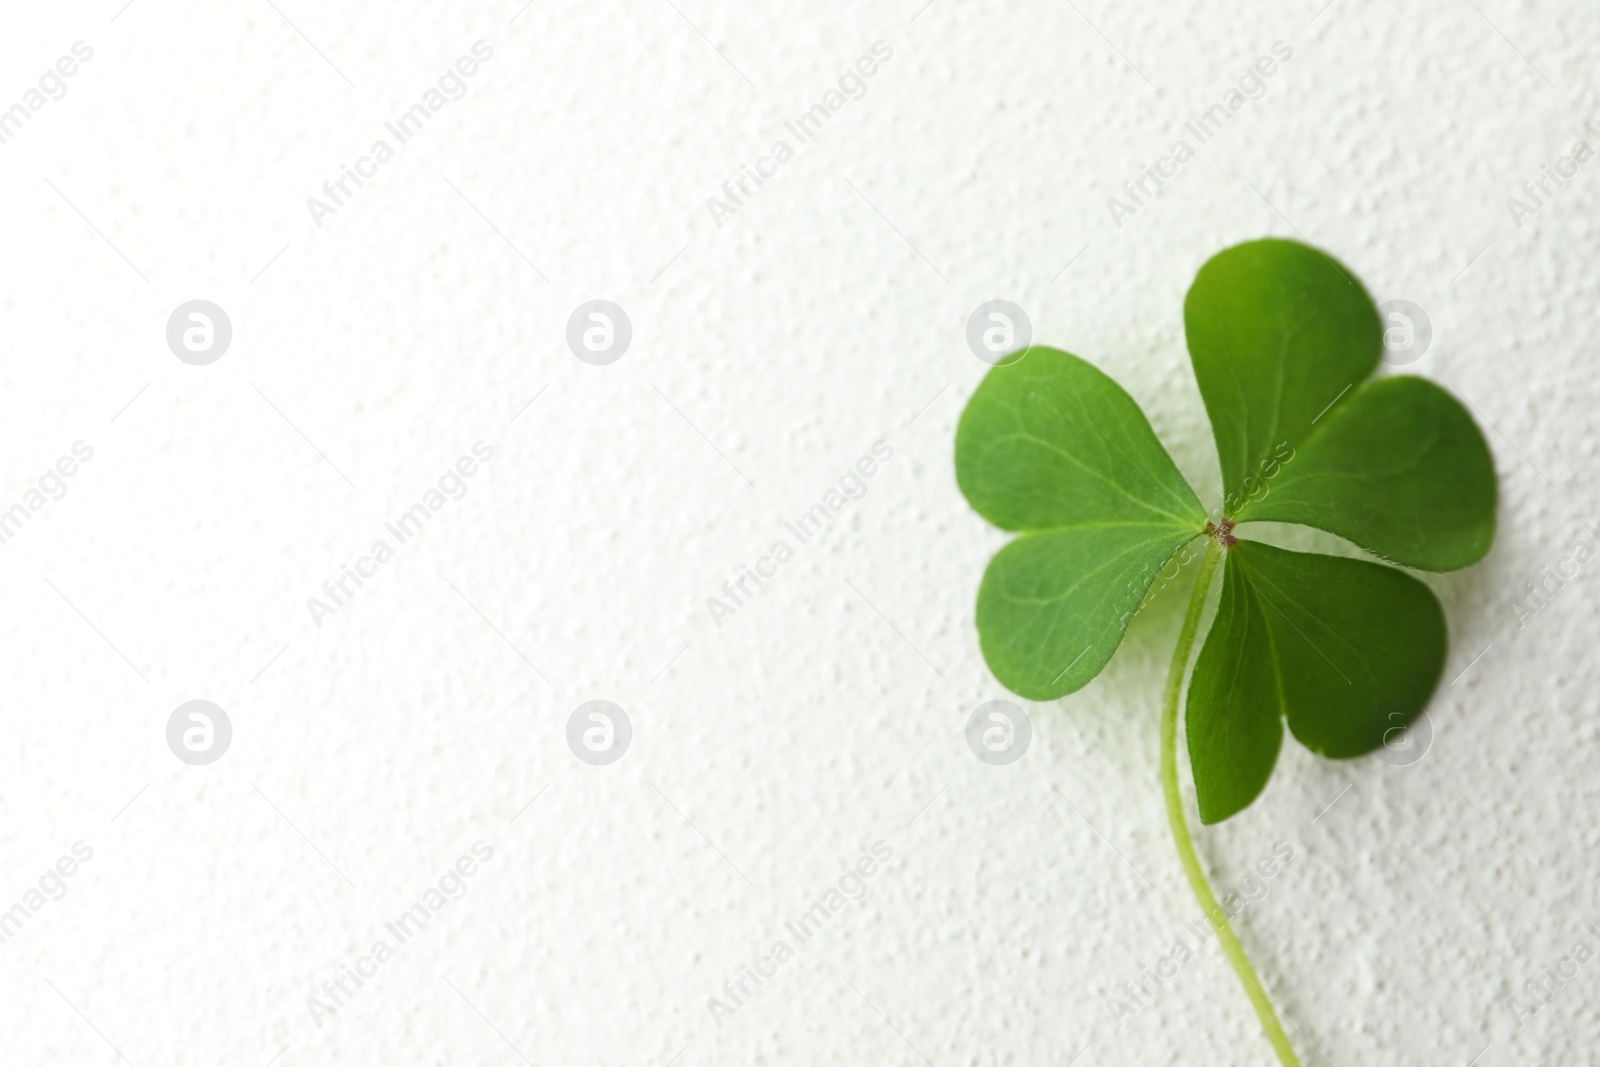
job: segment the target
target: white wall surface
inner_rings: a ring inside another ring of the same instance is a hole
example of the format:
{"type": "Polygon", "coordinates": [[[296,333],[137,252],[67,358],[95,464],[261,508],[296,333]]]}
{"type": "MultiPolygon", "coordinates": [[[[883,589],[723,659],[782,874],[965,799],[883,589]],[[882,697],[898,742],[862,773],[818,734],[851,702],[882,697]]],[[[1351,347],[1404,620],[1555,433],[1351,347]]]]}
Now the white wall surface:
{"type": "Polygon", "coordinates": [[[1219,492],[1214,449],[1182,340],[1181,299],[1198,265],[1223,246],[1261,235],[1304,236],[1357,270],[1377,299],[1407,298],[1427,310],[1435,338],[1411,370],[1443,381],[1474,406],[1501,473],[1500,536],[1479,567],[1427,579],[1445,602],[1453,643],[1421,762],[1323,762],[1291,743],[1256,805],[1197,841],[1220,890],[1283,841],[1294,856],[1236,925],[1309,1064],[1580,1064],[1600,1042],[1600,961],[1586,964],[1531,1018],[1510,1004],[1600,923],[1592,878],[1600,827],[1596,574],[1591,563],[1530,619],[1513,608],[1528,581],[1595,536],[1600,162],[1590,162],[1518,226],[1506,202],[1581,138],[1600,148],[1600,23],[1583,2],[967,3],[470,2],[463,4],[76,0],[3,9],[0,108],[13,106],[80,40],[93,52],[0,148],[0,509],[16,504],[80,440],[93,455],[1,548],[0,909],[20,903],[76,841],[93,853],[0,949],[5,1064],[1128,1064],[1269,1064],[1255,1016],[1213,942],[1119,1029],[1110,998],[1167,954],[1197,913],[1172,852],[1157,781],[1157,700],[1187,581],[1158,596],[1101,678],[1071,698],[1028,707],[1035,740],[1015,766],[980,764],[962,736],[973,706],[1004,695],[978,654],[972,603],[986,560],[1006,539],[967,508],[952,476],[953,426],[985,367],[965,345],[967,315],[991,297],[1022,305],[1038,339],[1083,354],[1129,388],[1209,505],[1219,492]],[[716,626],[705,605],[880,440],[893,451],[854,500],[746,606],[716,626]],[[1279,40],[1294,55],[1150,203],[1116,224],[1106,205],[1279,40]],[[315,220],[306,205],[479,40],[493,57],[335,213],[315,220]],[[880,40],[893,57],[722,226],[706,205],[880,40]],[[730,1019],[707,1005],[879,840],[893,858],[730,1019]],[[314,620],[307,605],[480,440],[493,457],[333,614],[314,620]],[[307,1008],[479,840],[493,851],[451,901],[329,1017],[307,1008]],[[618,763],[582,764],[563,736],[574,707],[600,697],[626,708],[635,737],[618,763]],[[606,367],[576,360],[563,336],[573,308],[601,297],[627,310],[633,343],[606,367]],[[216,763],[189,767],[167,747],[167,718],[191,698],[223,707],[234,737],[216,763]],[[167,348],[167,318],[192,298],[224,308],[233,340],[215,363],[189,366],[167,348]]]}

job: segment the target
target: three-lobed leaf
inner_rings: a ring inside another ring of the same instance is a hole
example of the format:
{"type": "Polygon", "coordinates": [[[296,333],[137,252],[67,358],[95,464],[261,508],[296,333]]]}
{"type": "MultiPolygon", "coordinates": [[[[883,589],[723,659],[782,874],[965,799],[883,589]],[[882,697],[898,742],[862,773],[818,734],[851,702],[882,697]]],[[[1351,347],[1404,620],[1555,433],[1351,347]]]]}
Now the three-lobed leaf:
{"type": "MultiPolygon", "coordinates": [[[[1203,265],[1185,299],[1184,319],[1191,360],[1217,443],[1227,519],[1297,523],[1329,531],[1390,562],[1440,572],[1481,560],[1494,538],[1496,492],[1492,460],[1480,431],[1459,403],[1434,384],[1407,376],[1367,382],[1382,355],[1381,327],[1372,300],[1350,272],[1320,251],[1294,241],[1268,239],[1228,248],[1203,265]]],[[[957,436],[957,481],[974,508],[999,527],[1022,534],[993,558],[978,593],[977,622],[984,655],[999,681],[1025,697],[1051,700],[1091,681],[1109,659],[1155,574],[1205,521],[1199,503],[1130,397],[1105,374],[1065,351],[1035,348],[987,375],[964,412],[957,436]]],[[[1196,662],[1186,701],[1188,744],[1203,821],[1218,822],[1247,806],[1264,788],[1281,747],[1284,722],[1299,741],[1326,757],[1350,757],[1371,751],[1422,711],[1441,673],[1447,642],[1442,610],[1429,588],[1403,572],[1368,561],[1292,552],[1240,539],[1227,550],[1218,614],[1196,662]]]]}
{"type": "Polygon", "coordinates": [[[1196,661],[1187,701],[1186,733],[1202,822],[1223,821],[1252,802],[1267,783],[1280,746],[1284,719],[1297,740],[1318,754],[1335,758],[1357,757],[1379,748],[1390,733],[1404,728],[1425,706],[1442,672],[1447,644],[1445,620],[1437,598],[1422,582],[1395,568],[1363,560],[1297,552],[1241,540],[1228,550],[1217,616],[1196,661]]]}
{"type": "Polygon", "coordinates": [[[976,510],[1000,528],[1024,533],[991,560],[978,594],[977,625],[985,658],[1001,683],[1029,699],[1052,699],[1077,690],[1099,673],[1116,649],[1132,615],[1161,566],[1204,526],[1204,511],[1132,398],[1108,376],[1077,356],[1054,348],[1035,347],[988,373],[963,412],[955,439],[957,482],[976,510]]]}
{"type": "Polygon", "coordinates": [[[1399,377],[1365,383],[1382,354],[1381,324],[1369,296],[1349,271],[1318,250],[1291,240],[1267,239],[1237,245],[1213,256],[1200,270],[1184,301],[1185,330],[1196,378],[1210,418],[1223,472],[1226,514],[1238,522],[1269,520],[1308,525],[1334,533],[1391,562],[1432,571],[1454,570],[1480,560],[1493,540],[1496,493],[1492,461],[1481,433],[1463,407],[1438,386],[1417,377],[1399,377]]]}

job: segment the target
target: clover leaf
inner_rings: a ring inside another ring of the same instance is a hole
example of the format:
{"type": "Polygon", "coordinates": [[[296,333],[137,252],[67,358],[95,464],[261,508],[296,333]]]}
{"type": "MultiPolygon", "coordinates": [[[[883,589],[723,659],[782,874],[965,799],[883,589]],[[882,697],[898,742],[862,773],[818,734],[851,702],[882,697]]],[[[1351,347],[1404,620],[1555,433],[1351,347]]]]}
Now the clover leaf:
{"type": "Polygon", "coordinates": [[[1376,368],[1382,353],[1381,324],[1370,299],[1352,275],[1324,254],[1295,241],[1260,240],[1224,250],[1201,268],[1185,299],[1184,321],[1191,358],[1217,443],[1226,497],[1240,506],[1228,515],[1236,521],[1274,520],[1319,527],[1399,564],[1436,572],[1460,568],[1483,558],[1493,537],[1495,489],[1493,465],[1481,434],[1458,402],[1427,380],[1404,376],[1361,384],[1376,368]],[[1286,448],[1295,458],[1278,480],[1267,473],[1286,448]]]}
{"type": "Polygon", "coordinates": [[[1132,398],[1110,378],[1080,358],[1055,349],[1031,348],[1020,362],[990,372],[965,409],[957,433],[957,475],[962,490],[977,511],[1000,528],[1024,533],[995,556],[980,587],[977,614],[983,652],[995,675],[1012,690],[1033,700],[1053,699],[1085,686],[1110,660],[1136,607],[1161,566],[1200,531],[1206,514],[1132,398]]]}
{"type": "Polygon", "coordinates": [[[1215,436],[1224,496],[1212,522],[1136,404],[1113,380],[1081,358],[1053,348],[1031,347],[987,373],[962,414],[956,440],[957,482],[973,508],[996,526],[1020,534],[992,559],[979,587],[976,617],[982,651],[997,680],[1030,700],[1056,699],[1087,684],[1109,661],[1156,575],[1188,542],[1209,538],[1168,674],[1161,724],[1163,790],[1175,843],[1193,889],[1242,980],[1281,1062],[1297,1064],[1292,1048],[1204,877],[1183,816],[1175,762],[1179,696],[1216,564],[1224,566],[1220,601],[1189,681],[1185,732],[1201,821],[1215,824],[1248,806],[1266,787],[1287,729],[1302,744],[1325,757],[1348,758],[1371,752],[1424,709],[1442,673],[1448,641],[1443,609],[1427,585],[1387,562],[1427,571],[1457,570],[1484,557],[1494,537],[1496,490],[1493,462],[1482,435],[1462,405],[1438,386],[1414,376],[1370,379],[1382,355],[1382,329],[1371,299],[1352,274],[1326,254],[1299,242],[1267,238],[1225,249],[1201,267],[1184,301],[1185,332],[1195,376],[1215,436]],[[1302,524],[1334,534],[1386,562],[1285,550],[1241,537],[1240,525],[1262,521],[1302,524]]]}
{"type": "Polygon", "coordinates": [[[1442,609],[1427,585],[1396,569],[1362,560],[1288,551],[1242,539],[1228,550],[1217,617],[1195,664],[1187,700],[1186,733],[1202,823],[1225,820],[1252,802],[1267,783],[1281,743],[1283,718],[1297,741],[1326,757],[1354,757],[1378,749],[1389,731],[1408,721],[1427,703],[1443,667],[1447,641],[1442,609]]]}

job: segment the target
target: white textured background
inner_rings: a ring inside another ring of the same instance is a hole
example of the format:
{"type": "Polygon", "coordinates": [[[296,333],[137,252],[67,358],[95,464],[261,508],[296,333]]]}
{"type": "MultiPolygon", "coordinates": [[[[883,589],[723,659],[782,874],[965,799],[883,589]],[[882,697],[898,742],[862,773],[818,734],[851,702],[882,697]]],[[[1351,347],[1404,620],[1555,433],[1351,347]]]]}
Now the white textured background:
{"type": "Polygon", "coordinates": [[[1308,1064],[1580,1064],[1600,1041],[1600,962],[1590,962],[1520,1029],[1509,1002],[1600,920],[1591,880],[1600,830],[1594,563],[1521,628],[1511,602],[1596,519],[1599,160],[1517,228],[1505,202],[1600,119],[1600,26],[1590,2],[1294,3],[720,3],[701,0],[433,5],[100,0],[4,7],[0,107],[13,105],[76,40],[94,49],[67,87],[1,147],[0,508],[12,506],[79,439],[94,456],[0,551],[4,744],[0,761],[0,909],[13,905],[79,839],[94,855],[0,952],[4,1064],[1129,1064],[1267,1064],[1270,1052],[1214,942],[1119,1030],[1108,998],[1169,952],[1194,907],[1171,850],[1157,784],[1157,700],[1186,582],[1157,597],[1102,678],[1059,704],[1031,706],[1035,743],[1014,767],[983,766],[964,745],[967,713],[1002,692],[979,658],[971,607],[986,559],[1006,539],[970,512],[953,484],[952,429],[982,371],[962,333],[978,302],[1000,296],[1027,308],[1037,338],[1091,358],[1137,397],[1183,469],[1215,500],[1214,451],[1182,342],[1181,298],[1198,265],[1225,244],[1299,233],[1345,260],[1380,300],[1404,296],[1428,310],[1436,338],[1416,365],[1474,405],[1501,471],[1500,537],[1484,564],[1428,581],[1444,598],[1453,638],[1428,755],[1412,767],[1318,761],[1289,743],[1267,793],[1242,816],[1198,838],[1220,892],[1281,840],[1296,856],[1237,925],[1308,1064]],[[704,605],[880,437],[895,450],[866,493],[720,629],[704,605]],[[1278,40],[1295,55],[1153,203],[1115,227],[1105,203],[1278,40]],[[879,838],[895,858],[758,996],[719,1028],[705,1005],[879,838]],[[494,57],[346,208],[317,228],[305,203],[480,38],[494,57]],[[705,204],[879,39],[894,49],[867,89],[720,230],[705,204]],[[480,838],[495,849],[468,889],[320,1028],[305,1004],[480,838]],[[495,458],[336,615],[315,626],[305,604],[480,439],[495,458]],[[620,763],[590,768],[565,747],[567,715],[596,696],[625,706],[637,734],[620,763]],[[232,348],[206,368],[179,363],[163,338],[171,310],[193,297],[217,301],[233,321],[232,348]],[[201,696],[228,710],[233,747],[209,768],[180,764],[163,738],[173,708],[201,696]],[[620,362],[586,366],[565,348],[566,316],[596,296],[626,308],[635,340],[620,362]]]}

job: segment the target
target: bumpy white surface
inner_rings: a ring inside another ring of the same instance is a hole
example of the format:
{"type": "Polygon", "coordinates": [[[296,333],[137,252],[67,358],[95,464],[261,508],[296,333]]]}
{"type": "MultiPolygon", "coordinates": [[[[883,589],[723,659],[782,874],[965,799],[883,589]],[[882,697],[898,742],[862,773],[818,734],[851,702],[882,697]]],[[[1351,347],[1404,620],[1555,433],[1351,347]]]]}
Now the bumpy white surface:
{"type": "Polygon", "coordinates": [[[10,107],[79,39],[94,55],[0,150],[4,269],[0,508],[12,505],[79,439],[94,455],[0,550],[6,731],[0,770],[0,909],[18,902],[77,840],[94,853],[0,950],[5,1064],[268,1064],[1268,1064],[1271,1053],[1214,943],[1119,1027],[1111,998],[1166,956],[1196,911],[1172,854],[1157,787],[1157,696],[1186,583],[1158,596],[1101,679],[1062,702],[1031,706],[1034,746],[1014,767],[980,765],[962,737],[969,710],[1002,693],[979,657],[971,605],[986,560],[1005,538],[971,513],[953,484],[953,425],[982,372],[962,333],[978,302],[1001,296],[1027,309],[1037,338],[1089,357],[1130,389],[1195,484],[1215,495],[1214,451],[1182,342],[1181,297],[1200,262],[1225,244],[1299,233],[1357,269],[1374,294],[1424,306],[1436,338],[1413,370],[1446,382],[1475,406],[1501,471],[1500,538],[1480,567],[1428,581],[1444,598],[1453,638],[1429,753],[1412,767],[1318,761],[1290,743],[1263,798],[1198,841],[1220,891],[1283,841],[1295,855],[1237,925],[1309,1064],[1579,1064],[1600,1044],[1600,962],[1590,961],[1534,1016],[1518,1019],[1509,1000],[1591,935],[1598,810],[1594,563],[1520,627],[1512,601],[1595,520],[1598,161],[1516,226],[1505,201],[1599,122],[1600,32],[1590,3],[1152,3],[587,3],[349,4],[108,1],[7,7],[0,42],[0,106],[10,107]],[[480,38],[494,56],[349,204],[317,227],[305,203],[480,38]],[[881,438],[894,455],[749,606],[714,626],[705,604],[881,438]],[[894,50],[866,88],[719,229],[705,204],[880,39],[894,50]],[[1105,205],[1277,41],[1294,55],[1152,202],[1115,226],[1105,205]],[[315,625],[306,603],[481,439],[494,459],[336,614],[315,625]],[[894,858],[742,1008],[719,1026],[706,1005],[879,839],[894,858]],[[466,889],[330,1018],[306,1006],[479,839],[494,849],[466,889]],[[600,696],[628,709],[636,737],[620,763],[582,765],[563,741],[569,712],[600,696]],[[232,318],[232,348],[209,367],[180,364],[163,337],[168,314],[193,297],[217,301],[232,318]],[[174,707],[203,696],[232,716],[232,748],[209,768],[179,764],[162,732],[174,707]],[[635,340],[612,366],[579,363],[563,341],[571,309],[600,296],[628,310],[635,340]]]}

